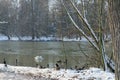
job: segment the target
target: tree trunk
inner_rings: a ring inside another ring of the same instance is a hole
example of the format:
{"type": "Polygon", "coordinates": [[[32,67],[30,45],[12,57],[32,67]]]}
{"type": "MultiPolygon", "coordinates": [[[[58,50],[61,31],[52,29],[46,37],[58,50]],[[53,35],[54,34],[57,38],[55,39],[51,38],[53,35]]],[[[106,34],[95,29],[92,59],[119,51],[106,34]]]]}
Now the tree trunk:
{"type": "Polygon", "coordinates": [[[120,80],[120,8],[119,10],[120,6],[120,0],[109,0],[109,25],[111,30],[113,43],[114,48],[114,52],[115,66],[115,74],[116,78],[115,76],[116,79],[114,80],[120,80]]]}
{"type": "Polygon", "coordinates": [[[31,23],[31,27],[32,31],[31,29],[32,33],[32,40],[36,39],[35,38],[35,23],[34,25],[35,21],[34,23],[35,18],[34,11],[34,2],[35,1],[31,0],[31,15],[32,13],[31,18],[32,16],[31,20],[32,18],[31,23]]]}

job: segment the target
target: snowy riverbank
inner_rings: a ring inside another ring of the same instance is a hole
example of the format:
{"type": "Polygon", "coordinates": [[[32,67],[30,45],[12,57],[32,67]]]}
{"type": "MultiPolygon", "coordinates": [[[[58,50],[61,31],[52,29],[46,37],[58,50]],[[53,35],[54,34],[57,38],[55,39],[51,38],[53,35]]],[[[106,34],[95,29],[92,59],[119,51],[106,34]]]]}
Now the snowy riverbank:
{"type": "MultiPolygon", "coordinates": [[[[83,37],[80,38],[82,39],[78,38],[68,38],[66,37],[62,38],[64,39],[55,37],[49,36],[50,37],[41,36],[43,37],[36,38],[32,41],[87,41],[87,39],[83,37]]],[[[30,36],[18,37],[12,36],[14,37],[10,37],[10,40],[14,41],[22,40],[23,41],[32,40],[32,37],[30,36]]],[[[0,41],[2,41],[9,40],[8,37],[0,34],[0,41]]],[[[92,40],[90,37],[88,38],[91,40],[92,40]]]]}
{"type": "MultiPolygon", "coordinates": [[[[108,72],[104,72],[103,70],[96,68],[91,68],[87,70],[82,70],[78,72],[79,71],[73,70],[68,70],[70,69],[66,70],[62,69],[60,70],[56,70],[52,68],[38,69],[39,68],[28,67],[12,66],[8,65],[8,67],[4,67],[4,65],[2,64],[0,64],[0,72],[2,72],[2,75],[0,73],[0,80],[4,80],[4,77],[6,72],[8,72],[14,74],[19,74],[25,76],[25,75],[35,77],[40,77],[56,80],[116,80],[114,79],[115,75],[112,73],[108,72]],[[3,74],[4,76],[2,76],[3,74]]],[[[40,80],[38,79],[30,79],[33,80],[40,80]]],[[[24,80],[30,80],[28,79],[21,79],[24,80]]],[[[18,75],[18,79],[15,80],[19,80],[19,76],[18,75]]]]}

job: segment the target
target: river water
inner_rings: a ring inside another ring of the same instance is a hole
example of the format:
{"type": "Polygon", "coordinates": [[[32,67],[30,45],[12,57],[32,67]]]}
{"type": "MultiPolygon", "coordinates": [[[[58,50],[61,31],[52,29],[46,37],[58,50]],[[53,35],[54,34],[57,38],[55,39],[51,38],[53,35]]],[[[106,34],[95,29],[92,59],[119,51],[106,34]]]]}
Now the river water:
{"type": "Polygon", "coordinates": [[[84,55],[87,54],[89,56],[95,55],[96,53],[96,51],[90,46],[88,42],[38,42],[26,41],[28,42],[24,41],[1,41],[0,44],[0,63],[3,63],[4,57],[7,63],[8,64],[12,65],[16,65],[16,61],[17,63],[17,65],[22,66],[28,66],[35,67],[37,63],[35,61],[34,57],[37,56],[42,56],[44,58],[42,62],[40,64],[43,66],[47,67],[48,64],[50,68],[51,67],[55,67],[54,66],[57,62],[57,61],[61,60],[62,61],[61,65],[64,66],[65,66],[65,61],[67,58],[67,67],[70,68],[76,66],[74,65],[78,66],[82,66],[89,62],[88,61],[87,57],[84,55]]]}

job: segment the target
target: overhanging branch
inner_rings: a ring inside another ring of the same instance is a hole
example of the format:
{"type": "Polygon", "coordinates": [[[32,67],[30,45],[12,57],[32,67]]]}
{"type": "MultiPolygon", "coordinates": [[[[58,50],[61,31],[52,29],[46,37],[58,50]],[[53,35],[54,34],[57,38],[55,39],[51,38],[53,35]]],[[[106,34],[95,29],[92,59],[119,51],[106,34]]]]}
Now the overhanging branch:
{"type": "Polygon", "coordinates": [[[75,27],[76,28],[77,28],[80,33],[85,37],[96,50],[99,51],[99,47],[98,49],[97,45],[94,44],[94,42],[92,42],[89,38],[84,32],[82,29],[80,29],[71,16],[66,7],[63,1],[61,1],[63,6],[64,7],[66,12],[68,15],[68,16],[75,27]]]}

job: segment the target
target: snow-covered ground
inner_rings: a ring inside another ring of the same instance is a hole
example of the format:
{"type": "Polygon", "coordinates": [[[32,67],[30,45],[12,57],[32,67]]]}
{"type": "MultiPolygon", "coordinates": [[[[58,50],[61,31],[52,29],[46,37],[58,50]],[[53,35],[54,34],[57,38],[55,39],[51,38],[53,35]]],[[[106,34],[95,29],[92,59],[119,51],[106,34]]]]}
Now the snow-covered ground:
{"type": "MultiPolygon", "coordinates": [[[[80,38],[82,39],[78,38],[77,39],[75,38],[70,38],[70,39],[66,37],[62,38],[64,39],[60,38],[53,37],[49,36],[51,37],[46,37],[42,36],[44,37],[36,38],[35,37],[34,41],[87,41],[87,39],[83,37],[80,38]]],[[[16,41],[20,40],[19,39],[24,41],[31,40],[32,40],[32,37],[30,36],[26,36],[22,37],[18,37],[20,38],[16,37],[10,37],[10,40],[16,41]]],[[[8,37],[0,34],[0,41],[8,40],[8,37]]],[[[92,38],[88,38],[91,40],[92,40],[92,38]]]]}
{"type": "MultiPolygon", "coordinates": [[[[65,69],[57,70],[53,69],[55,68],[48,68],[42,69],[30,67],[25,67],[15,66],[11,66],[9,65],[6,67],[5,68],[3,64],[0,64],[0,80],[5,80],[4,78],[8,76],[6,76],[6,72],[8,73],[12,73],[8,75],[14,74],[17,74],[17,78],[14,78],[14,80],[20,80],[19,78],[23,78],[22,80],[46,80],[45,78],[53,80],[115,80],[115,75],[112,73],[103,71],[103,70],[96,68],[92,68],[84,70],[79,71],[79,72],[75,70],[69,70],[71,69],[63,70],[65,69]],[[38,79],[33,79],[35,78],[30,79],[26,79],[25,75],[33,77],[38,77],[38,79]],[[43,78],[45,79],[40,79],[43,78]]],[[[6,79],[11,80],[13,79],[9,79],[8,78],[6,79]]],[[[13,76],[15,75],[11,75],[13,76]]]]}
{"type": "MultiPolygon", "coordinates": [[[[35,37],[34,41],[88,41],[86,38],[82,36],[80,40],[79,36],[78,38],[71,38],[65,37],[61,38],[50,36],[48,37],[42,36],[38,38],[35,37]]],[[[24,41],[31,40],[32,40],[32,37],[31,36],[27,36],[19,37],[19,38],[15,36],[10,37],[10,40],[17,41],[19,40],[19,39],[24,41]]],[[[8,40],[8,37],[4,35],[0,34],[0,41],[8,40]]],[[[108,35],[108,37],[104,39],[107,41],[109,41],[111,39],[111,35],[108,35]]],[[[89,38],[92,42],[93,39],[90,37],[89,38]]]]}

